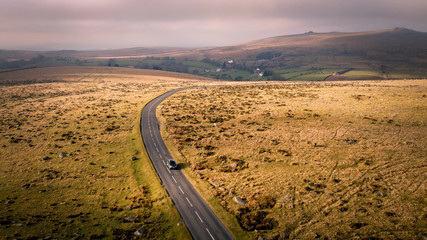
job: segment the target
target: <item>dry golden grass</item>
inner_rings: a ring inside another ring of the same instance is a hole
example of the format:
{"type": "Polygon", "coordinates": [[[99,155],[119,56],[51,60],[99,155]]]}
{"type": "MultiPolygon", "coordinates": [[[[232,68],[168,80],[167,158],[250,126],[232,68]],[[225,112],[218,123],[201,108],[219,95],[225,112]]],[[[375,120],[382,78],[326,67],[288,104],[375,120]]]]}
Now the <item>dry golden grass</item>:
{"type": "Polygon", "coordinates": [[[24,70],[0,74],[0,135],[0,234],[3,239],[42,239],[48,237],[60,239],[79,238],[131,238],[136,230],[144,226],[144,237],[164,239],[171,238],[190,238],[188,231],[179,224],[180,218],[171,201],[162,187],[143,148],[139,131],[139,120],[142,107],[151,99],[169,90],[180,87],[198,85],[203,83],[191,76],[172,73],[118,68],[76,67],[62,67],[24,70]]]}
{"type": "Polygon", "coordinates": [[[426,193],[427,117],[427,80],[413,81],[379,81],[319,83],[291,83],[190,89],[175,95],[166,101],[159,112],[164,118],[167,133],[173,140],[180,153],[176,158],[191,167],[196,177],[210,184],[210,192],[216,196],[223,208],[235,215],[241,226],[248,231],[245,237],[254,238],[259,235],[275,239],[291,238],[308,239],[316,238],[325,239],[421,239],[427,236],[426,193]],[[235,196],[247,202],[241,205],[234,201],[235,196]]]}

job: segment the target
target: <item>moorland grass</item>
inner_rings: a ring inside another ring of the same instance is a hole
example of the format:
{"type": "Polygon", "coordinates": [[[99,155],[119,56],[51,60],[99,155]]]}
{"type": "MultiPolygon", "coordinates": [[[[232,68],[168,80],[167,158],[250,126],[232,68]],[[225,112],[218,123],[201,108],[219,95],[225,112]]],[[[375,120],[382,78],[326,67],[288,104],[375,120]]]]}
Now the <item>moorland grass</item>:
{"type": "Polygon", "coordinates": [[[192,76],[172,73],[118,68],[76,67],[60,67],[54,68],[30,69],[0,74],[0,82],[5,83],[0,89],[0,170],[0,231],[3,239],[32,239],[105,238],[109,239],[132,238],[136,230],[143,228],[143,237],[162,239],[191,239],[190,235],[181,222],[179,215],[160,182],[143,148],[139,128],[139,120],[142,107],[151,99],[169,90],[180,87],[200,84],[201,82],[192,76]]]}
{"type": "Polygon", "coordinates": [[[347,238],[410,239],[422,238],[426,235],[425,196],[426,192],[425,177],[426,136],[427,85],[425,80],[405,81],[375,81],[272,84],[190,89],[179,93],[166,100],[159,111],[165,128],[164,133],[177,150],[172,153],[178,160],[186,162],[186,174],[192,175],[203,195],[214,208],[223,208],[235,217],[227,225],[236,236],[278,238],[296,238],[300,239],[317,238],[339,239],[347,238]],[[236,197],[245,200],[245,204],[237,204],[236,197]],[[241,228],[237,230],[233,221],[237,221],[241,228]]]}

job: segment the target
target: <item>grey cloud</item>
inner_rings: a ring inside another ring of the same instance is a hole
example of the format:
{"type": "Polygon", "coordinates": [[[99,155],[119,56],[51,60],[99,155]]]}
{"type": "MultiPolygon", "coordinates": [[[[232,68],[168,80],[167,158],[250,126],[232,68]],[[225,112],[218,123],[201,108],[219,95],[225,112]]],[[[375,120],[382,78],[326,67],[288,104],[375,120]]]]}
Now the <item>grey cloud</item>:
{"type": "Polygon", "coordinates": [[[82,48],[105,47],[129,47],[145,45],[220,45],[240,42],[264,37],[309,31],[356,31],[401,26],[423,31],[427,31],[427,0],[412,0],[408,2],[393,0],[231,0],[206,1],[202,0],[45,0],[1,0],[0,5],[0,48],[10,48],[18,42],[23,46],[27,40],[28,45],[35,42],[43,43],[50,42],[67,47],[78,46],[82,48]]]}
{"type": "Polygon", "coordinates": [[[354,0],[350,1],[336,0],[292,0],[288,1],[278,0],[220,0],[212,1],[190,0],[124,0],[118,1],[106,0],[102,1],[98,0],[67,0],[63,1],[41,0],[22,0],[18,1],[6,0],[5,4],[0,2],[2,16],[14,19],[24,18],[33,18],[38,20],[103,19],[124,20],[180,20],[203,19],[235,19],[258,18],[280,18],[287,17],[307,19],[318,18],[350,17],[355,18],[368,16],[372,17],[411,16],[426,18],[427,1],[421,0],[413,0],[409,3],[403,1],[389,0],[354,0]]]}

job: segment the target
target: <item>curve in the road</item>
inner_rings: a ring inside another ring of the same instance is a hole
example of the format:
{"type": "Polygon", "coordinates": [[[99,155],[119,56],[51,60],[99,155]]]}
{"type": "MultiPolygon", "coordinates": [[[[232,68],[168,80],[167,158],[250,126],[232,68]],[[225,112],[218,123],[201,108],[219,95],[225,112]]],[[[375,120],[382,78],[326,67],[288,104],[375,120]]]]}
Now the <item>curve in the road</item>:
{"type": "Polygon", "coordinates": [[[170,170],[167,165],[167,160],[172,158],[160,134],[159,126],[156,114],[156,109],[159,104],[167,98],[177,92],[189,88],[181,88],[166,93],[152,100],[144,107],[141,118],[141,134],[147,152],[165,188],[170,196],[191,234],[194,239],[215,239],[220,240],[233,239],[229,232],[191,184],[180,169],[170,170]]]}

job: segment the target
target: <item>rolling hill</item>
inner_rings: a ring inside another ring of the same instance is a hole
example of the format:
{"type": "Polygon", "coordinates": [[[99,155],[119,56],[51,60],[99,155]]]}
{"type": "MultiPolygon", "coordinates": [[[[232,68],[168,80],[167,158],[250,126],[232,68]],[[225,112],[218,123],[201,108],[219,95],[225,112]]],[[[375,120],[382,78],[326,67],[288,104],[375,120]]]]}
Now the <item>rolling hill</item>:
{"type": "Polygon", "coordinates": [[[144,68],[151,68],[190,73],[224,79],[233,79],[237,80],[266,78],[280,80],[321,80],[333,75],[340,75],[340,79],[378,79],[401,78],[427,78],[427,33],[412,30],[404,28],[396,28],[386,30],[344,33],[317,33],[309,32],[302,34],[273,37],[230,46],[195,48],[154,47],[91,51],[52,51],[48,52],[26,51],[0,51],[0,63],[8,63],[22,58],[34,65],[41,59],[32,62],[30,60],[41,56],[58,60],[47,64],[60,64],[133,66],[144,68]],[[118,59],[113,62],[106,62],[110,59],[118,59]],[[68,58],[77,59],[75,62],[68,58]]]}
{"type": "MultiPolygon", "coordinates": [[[[334,59],[341,57],[350,60],[362,60],[368,65],[372,63],[386,63],[397,62],[407,64],[427,64],[427,33],[419,32],[402,28],[396,28],[391,30],[350,33],[307,33],[298,35],[284,36],[269,38],[228,47],[221,47],[202,50],[198,50],[205,56],[215,59],[228,58],[232,57],[242,60],[269,60],[286,65],[294,63],[298,66],[305,65],[325,65],[323,60],[329,58],[334,59]]],[[[339,64],[347,65],[349,63],[341,61],[339,64]]],[[[351,61],[350,66],[355,62],[351,61]]]]}

